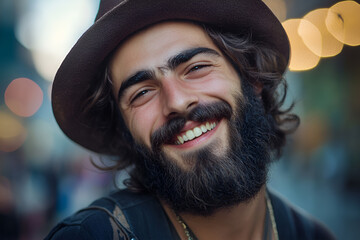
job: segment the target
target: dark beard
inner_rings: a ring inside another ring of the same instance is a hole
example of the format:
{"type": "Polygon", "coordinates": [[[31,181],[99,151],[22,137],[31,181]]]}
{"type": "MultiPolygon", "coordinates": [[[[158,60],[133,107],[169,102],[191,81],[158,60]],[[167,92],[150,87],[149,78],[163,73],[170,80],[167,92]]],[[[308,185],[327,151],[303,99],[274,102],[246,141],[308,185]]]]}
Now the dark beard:
{"type": "Polygon", "coordinates": [[[135,147],[142,157],[136,166],[142,177],[141,181],[147,189],[166,202],[175,212],[202,215],[209,215],[222,208],[230,207],[252,199],[266,182],[268,162],[271,162],[270,137],[274,130],[271,123],[275,120],[270,116],[264,113],[264,109],[260,99],[256,97],[251,86],[244,84],[243,88],[244,100],[237,96],[238,102],[236,112],[232,111],[230,105],[224,102],[219,102],[203,106],[198,106],[186,116],[174,118],[154,133],[151,140],[152,144],[152,150],[136,143],[135,147]],[[191,166],[190,170],[185,170],[180,167],[161,150],[161,145],[172,142],[174,136],[181,130],[187,120],[202,122],[216,119],[227,120],[229,131],[229,148],[224,156],[219,156],[212,151],[217,146],[210,145],[186,156],[185,162],[191,166]]]}

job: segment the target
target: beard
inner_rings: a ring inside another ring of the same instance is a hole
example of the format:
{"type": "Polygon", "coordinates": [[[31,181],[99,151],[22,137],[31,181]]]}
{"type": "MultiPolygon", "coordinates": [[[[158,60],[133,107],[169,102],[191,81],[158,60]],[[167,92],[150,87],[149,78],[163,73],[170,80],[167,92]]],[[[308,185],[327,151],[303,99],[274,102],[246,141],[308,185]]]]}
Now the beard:
{"type": "Polygon", "coordinates": [[[146,189],[164,201],[177,213],[187,213],[206,216],[213,214],[217,210],[234,206],[240,203],[249,201],[258,193],[267,180],[268,165],[271,161],[271,146],[270,142],[271,136],[274,132],[274,120],[271,115],[265,113],[261,99],[256,96],[251,86],[245,83],[243,87],[243,97],[239,94],[235,97],[237,101],[237,109],[233,110],[228,103],[221,101],[205,105],[199,105],[184,116],[178,116],[170,120],[153,134],[151,138],[151,149],[139,143],[135,143],[135,148],[139,156],[136,165],[136,169],[141,177],[139,179],[146,189]],[[204,122],[213,120],[225,120],[228,130],[227,148],[221,156],[215,150],[219,148],[219,142],[215,141],[199,150],[181,156],[185,164],[190,166],[189,170],[179,166],[176,161],[162,151],[162,145],[167,144],[174,144],[174,138],[181,130],[187,121],[204,122]]]}

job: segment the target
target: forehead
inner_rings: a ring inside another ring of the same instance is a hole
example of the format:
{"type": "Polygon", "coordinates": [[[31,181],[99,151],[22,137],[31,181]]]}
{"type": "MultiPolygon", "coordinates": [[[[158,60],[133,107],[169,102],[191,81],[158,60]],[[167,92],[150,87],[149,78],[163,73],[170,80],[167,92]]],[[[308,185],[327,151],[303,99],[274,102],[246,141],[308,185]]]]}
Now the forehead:
{"type": "Polygon", "coordinates": [[[119,46],[115,52],[110,64],[111,73],[117,80],[124,79],[136,71],[143,69],[155,68],[163,65],[168,58],[184,50],[195,47],[207,47],[217,49],[213,42],[203,28],[193,23],[187,22],[165,22],[154,25],[139,32],[129,38],[119,46]]]}

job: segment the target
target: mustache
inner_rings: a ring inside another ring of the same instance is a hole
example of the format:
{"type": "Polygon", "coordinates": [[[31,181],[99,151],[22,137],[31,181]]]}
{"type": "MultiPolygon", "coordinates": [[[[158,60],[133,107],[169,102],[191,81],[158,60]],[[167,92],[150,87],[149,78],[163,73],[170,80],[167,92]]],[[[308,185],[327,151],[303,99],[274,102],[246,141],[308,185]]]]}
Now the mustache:
{"type": "Polygon", "coordinates": [[[158,129],[152,134],[151,139],[152,150],[155,152],[159,152],[162,145],[167,143],[171,143],[174,139],[175,135],[179,134],[185,125],[187,121],[201,122],[205,122],[211,120],[219,120],[224,118],[229,120],[233,114],[233,111],[231,107],[228,103],[221,101],[207,104],[201,104],[197,106],[187,113],[172,118],[166,123],[158,129]]]}

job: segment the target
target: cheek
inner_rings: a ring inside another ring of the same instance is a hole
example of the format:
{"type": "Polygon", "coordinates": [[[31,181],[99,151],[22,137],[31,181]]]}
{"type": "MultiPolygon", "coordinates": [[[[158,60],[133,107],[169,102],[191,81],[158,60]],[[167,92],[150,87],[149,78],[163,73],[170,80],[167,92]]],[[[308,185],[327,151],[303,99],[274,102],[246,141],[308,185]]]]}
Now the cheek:
{"type": "Polygon", "coordinates": [[[152,133],[153,133],[156,126],[157,120],[159,113],[157,108],[153,106],[149,106],[145,107],[144,105],[144,107],[133,110],[133,111],[129,120],[129,129],[135,140],[146,145],[146,146],[150,147],[150,138],[152,133]]]}
{"type": "Polygon", "coordinates": [[[202,92],[206,92],[208,96],[209,95],[210,95],[214,97],[220,98],[228,102],[232,102],[233,96],[235,94],[241,92],[240,82],[239,78],[233,76],[223,75],[216,75],[207,81],[205,89],[202,85],[202,92]]]}

